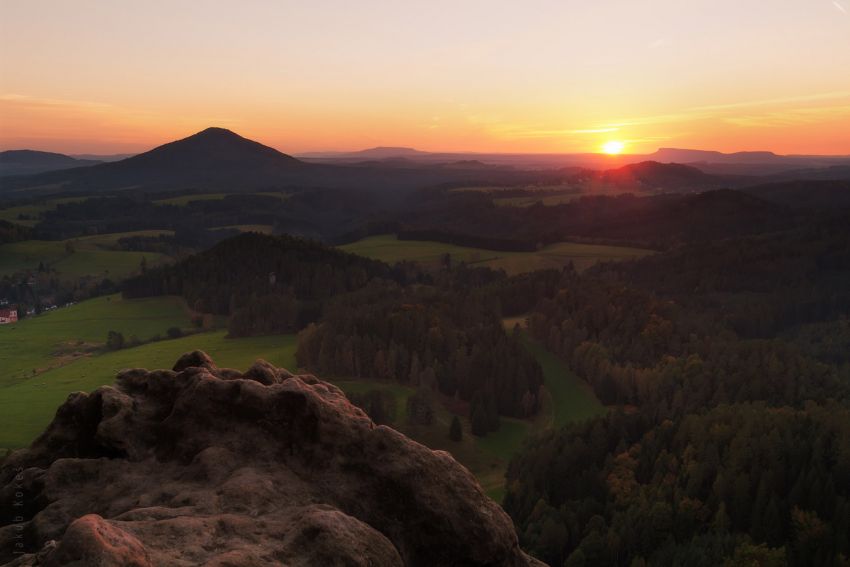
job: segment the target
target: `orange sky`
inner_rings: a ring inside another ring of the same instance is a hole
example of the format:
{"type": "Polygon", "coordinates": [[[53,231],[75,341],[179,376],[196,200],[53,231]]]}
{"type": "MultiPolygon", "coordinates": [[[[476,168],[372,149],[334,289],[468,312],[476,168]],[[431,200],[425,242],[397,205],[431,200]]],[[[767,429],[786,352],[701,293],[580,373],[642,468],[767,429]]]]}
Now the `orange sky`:
{"type": "Polygon", "coordinates": [[[306,3],[281,0],[148,0],[141,2],[38,0],[0,0],[0,149],[27,148],[74,153],[138,152],[215,124],[288,152],[401,145],[436,151],[567,152],[596,151],[611,139],[625,142],[627,152],[650,152],[661,146],[724,150],[771,150],[781,153],[850,154],[850,0],[526,0],[522,2],[491,0],[358,0],[312,0],[306,3]]]}

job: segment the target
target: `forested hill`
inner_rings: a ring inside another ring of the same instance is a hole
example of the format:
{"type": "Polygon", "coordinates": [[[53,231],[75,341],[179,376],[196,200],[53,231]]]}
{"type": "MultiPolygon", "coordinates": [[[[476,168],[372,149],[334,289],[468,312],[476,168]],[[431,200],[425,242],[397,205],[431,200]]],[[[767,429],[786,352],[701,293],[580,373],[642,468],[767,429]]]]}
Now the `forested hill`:
{"type": "Polygon", "coordinates": [[[850,530],[850,413],[845,405],[812,405],[804,410],[771,407],[764,403],[725,404],[680,420],[649,424],[642,416],[618,413],[532,441],[521,459],[514,462],[508,474],[510,490],[504,505],[516,521],[525,547],[551,565],[578,566],[602,565],[775,566],[812,566],[846,565],[850,530]]]}
{"type": "Polygon", "coordinates": [[[414,286],[404,288],[392,282],[374,282],[364,289],[339,297],[330,303],[320,323],[308,327],[299,334],[297,357],[300,366],[331,376],[364,376],[397,381],[469,402],[472,433],[482,435],[499,428],[499,414],[522,418],[534,415],[539,407],[539,392],[543,379],[541,367],[516,337],[505,333],[502,322],[487,295],[467,289],[451,290],[446,287],[414,286]]]}
{"type": "Polygon", "coordinates": [[[510,466],[505,507],[516,521],[526,546],[552,565],[845,565],[850,553],[850,373],[846,355],[850,346],[850,221],[839,217],[772,234],[695,244],[628,264],[600,266],[561,284],[560,292],[539,301],[529,317],[529,331],[589,382],[603,402],[616,408],[606,417],[548,435],[535,442],[510,466]]]}
{"type": "Polygon", "coordinates": [[[565,204],[546,206],[539,204],[526,207],[497,206],[491,195],[472,192],[434,192],[400,218],[405,230],[441,232],[463,236],[451,241],[461,244],[473,237],[487,241],[510,240],[533,245],[581,238],[617,242],[658,249],[668,249],[682,244],[782,230],[795,226],[802,214],[783,205],[772,203],[739,191],[719,190],[695,194],[670,194],[642,197],[631,194],[615,196],[585,196],[565,204]]]}
{"type": "MultiPolygon", "coordinates": [[[[375,277],[392,277],[392,270],[386,264],[343,252],[309,240],[288,236],[272,236],[255,233],[246,233],[224,241],[208,250],[190,257],[176,264],[153,269],[126,282],[123,287],[124,296],[130,298],[159,295],[181,295],[198,311],[220,314],[231,314],[266,296],[291,297],[299,302],[302,312],[315,311],[318,305],[335,295],[358,289],[375,277]]],[[[292,329],[268,329],[273,332],[292,329]]]]}
{"type": "Polygon", "coordinates": [[[637,263],[606,266],[607,270],[643,289],[651,290],[663,297],[670,297],[694,310],[719,312],[737,333],[750,337],[770,337],[805,324],[839,319],[850,311],[850,214],[840,214],[788,230],[744,238],[691,244],[666,254],[656,255],[637,263]]]}

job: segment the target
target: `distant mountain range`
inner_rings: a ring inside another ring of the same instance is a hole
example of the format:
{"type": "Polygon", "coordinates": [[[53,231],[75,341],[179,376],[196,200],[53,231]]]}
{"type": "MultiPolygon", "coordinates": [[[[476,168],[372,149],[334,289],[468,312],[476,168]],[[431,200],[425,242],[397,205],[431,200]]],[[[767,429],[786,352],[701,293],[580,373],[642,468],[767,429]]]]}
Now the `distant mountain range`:
{"type": "MultiPolygon", "coordinates": [[[[384,149],[365,156],[376,163],[351,165],[342,164],[308,163],[222,128],[210,128],[183,139],[162,145],[147,152],[114,162],[44,172],[33,175],[4,177],[0,183],[0,193],[15,194],[38,192],[85,192],[130,189],[158,190],[173,189],[213,189],[234,191],[292,187],[357,188],[391,193],[446,183],[505,180],[521,183],[535,181],[539,175],[521,171],[493,174],[494,168],[477,162],[457,163],[447,167],[401,167],[375,159],[384,152],[398,149],[384,149]]],[[[80,161],[62,155],[71,166],[81,165],[80,161]]]]}
{"type": "Polygon", "coordinates": [[[728,153],[664,148],[650,155],[607,156],[596,154],[492,154],[430,153],[404,147],[378,147],[351,153],[316,154],[294,157],[221,128],[209,128],[186,138],[165,144],[147,152],[108,163],[80,159],[53,153],[22,150],[0,152],[0,195],[75,193],[137,189],[148,191],[179,190],[213,190],[236,191],[294,187],[307,188],[361,189],[381,193],[388,202],[410,190],[434,186],[493,185],[541,185],[568,182],[596,183],[624,192],[685,192],[783,182],[798,179],[850,179],[850,157],[814,156],[782,156],[767,152],[728,153]]]}
{"type": "Polygon", "coordinates": [[[89,160],[101,162],[112,162],[122,160],[133,156],[137,154],[128,153],[130,154],[71,154],[70,157],[83,160],[89,160]]]}
{"type": "Polygon", "coordinates": [[[0,152],[0,176],[27,175],[49,171],[94,165],[102,162],[96,160],[86,159],[79,159],[62,154],[30,150],[10,150],[0,152]]]}
{"type": "Polygon", "coordinates": [[[314,158],[369,159],[369,160],[376,159],[397,158],[423,156],[428,156],[430,153],[406,147],[386,147],[382,146],[351,152],[311,152],[299,154],[299,157],[306,158],[314,158]]]}
{"type": "Polygon", "coordinates": [[[545,169],[569,167],[580,167],[601,170],[648,161],[693,165],[706,173],[729,175],[772,175],[797,170],[826,168],[836,166],[850,166],[850,156],[779,155],[769,151],[725,153],[713,151],[669,148],[662,148],[651,154],[630,154],[615,156],[591,153],[554,154],[466,153],[425,152],[411,148],[380,147],[353,152],[314,152],[297,155],[302,159],[312,162],[353,164],[359,162],[378,159],[387,161],[401,159],[426,164],[470,161],[474,160],[485,164],[507,166],[523,169],[545,169]]]}

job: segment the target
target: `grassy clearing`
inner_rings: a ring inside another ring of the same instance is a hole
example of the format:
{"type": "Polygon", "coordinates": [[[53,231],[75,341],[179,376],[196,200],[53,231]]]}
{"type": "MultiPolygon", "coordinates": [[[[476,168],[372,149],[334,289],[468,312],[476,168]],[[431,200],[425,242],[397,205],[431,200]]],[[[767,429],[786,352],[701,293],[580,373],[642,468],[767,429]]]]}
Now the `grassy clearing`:
{"type": "Polygon", "coordinates": [[[563,242],[546,246],[535,252],[505,252],[458,246],[430,241],[415,241],[399,240],[394,234],[368,237],[353,243],[340,246],[342,250],[393,264],[404,260],[417,262],[426,266],[438,267],[442,255],[449,253],[455,262],[463,261],[471,265],[480,265],[504,270],[510,275],[550,268],[560,269],[569,262],[573,263],[577,270],[582,271],[599,262],[638,258],[654,253],[650,250],[626,247],[563,242]]]}
{"type": "Polygon", "coordinates": [[[0,276],[12,274],[18,272],[38,269],[40,263],[57,271],[62,278],[73,279],[85,276],[101,276],[113,279],[121,279],[138,271],[143,257],[150,267],[167,261],[168,257],[160,253],[113,250],[118,239],[129,236],[151,236],[171,233],[171,231],[155,230],[98,235],[75,238],[68,241],[50,241],[32,240],[0,245],[0,276]],[[67,245],[70,241],[74,252],[69,252],[67,245]]]}
{"type": "Polygon", "coordinates": [[[480,439],[471,433],[471,424],[467,417],[459,416],[463,430],[463,438],[458,443],[449,439],[448,434],[453,415],[441,404],[435,404],[435,416],[434,423],[427,427],[399,422],[396,427],[411,438],[430,448],[447,451],[475,475],[485,491],[495,500],[500,501],[504,490],[504,477],[507,466],[513,455],[519,450],[531,429],[530,422],[502,417],[500,429],[480,439]]]}
{"type": "Polygon", "coordinates": [[[278,366],[294,368],[295,336],[291,335],[230,339],[225,339],[225,331],[216,331],[163,341],[80,359],[68,365],[48,371],[31,379],[0,389],[0,447],[13,448],[25,446],[44,430],[55,414],[56,410],[72,391],[92,391],[101,385],[113,383],[116,374],[120,369],[138,367],[143,363],[148,369],[171,368],[182,353],[197,349],[205,350],[221,366],[246,370],[257,358],[263,358],[278,366]]]}
{"type": "Polygon", "coordinates": [[[486,193],[493,197],[493,203],[499,206],[527,207],[539,202],[546,206],[552,206],[569,203],[583,196],[587,190],[580,185],[572,184],[558,184],[556,185],[528,185],[506,186],[490,186],[468,187],[454,189],[453,192],[473,192],[486,193]],[[523,196],[503,197],[498,195],[505,192],[519,190],[533,192],[523,196]]]}
{"type": "Polygon", "coordinates": [[[160,205],[165,205],[186,206],[190,201],[222,200],[227,194],[225,193],[207,193],[203,194],[196,194],[184,195],[176,197],[163,199],[154,200],[153,203],[160,205]]]}
{"type": "Polygon", "coordinates": [[[88,197],[71,197],[67,198],[52,199],[37,203],[0,209],[0,219],[26,226],[35,226],[40,220],[41,214],[47,211],[56,209],[58,205],[73,202],[81,202],[88,197]],[[20,216],[26,217],[21,220],[20,216]]]}
{"type": "Polygon", "coordinates": [[[214,229],[235,229],[241,232],[255,232],[265,234],[273,234],[275,228],[271,225],[253,224],[249,224],[247,225],[233,225],[217,227],[214,227],[214,229]]]}
{"type": "Polygon", "coordinates": [[[164,336],[169,327],[189,328],[190,324],[189,313],[184,301],[177,297],[158,297],[123,301],[118,294],[88,300],[69,307],[60,308],[35,317],[24,319],[14,324],[0,326],[0,358],[3,362],[3,371],[0,375],[0,387],[18,383],[58,367],[66,365],[83,356],[88,356],[105,342],[109,330],[121,332],[128,340],[132,335],[145,342],[156,335],[164,336]]]}
{"type": "Polygon", "coordinates": [[[568,424],[592,418],[605,413],[605,408],[595,395],[589,385],[572,372],[563,362],[539,343],[526,336],[522,337],[525,346],[537,359],[543,370],[545,387],[551,399],[551,410],[543,413],[547,426],[558,428],[568,424]]]}
{"type": "Polygon", "coordinates": [[[428,241],[399,240],[395,235],[379,235],[365,238],[359,241],[341,246],[344,251],[384,261],[391,264],[402,261],[414,261],[427,265],[437,265],[442,255],[446,253],[450,253],[455,261],[465,261],[469,263],[478,263],[496,259],[503,253],[480,249],[463,247],[454,245],[428,241]]]}
{"type": "MultiPolygon", "coordinates": [[[[190,202],[194,201],[215,200],[221,200],[231,194],[240,194],[238,193],[205,193],[201,194],[191,194],[170,198],[155,200],[154,203],[162,205],[186,206],[190,202]]],[[[251,195],[259,195],[276,197],[282,200],[286,199],[287,195],[275,192],[260,192],[258,193],[248,193],[251,195]]]]}
{"type": "Polygon", "coordinates": [[[560,193],[572,192],[577,193],[582,190],[582,185],[574,183],[560,183],[558,184],[543,185],[535,184],[526,184],[499,186],[488,185],[482,186],[459,187],[451,190],[451,192],[474,192],[489,193],[495,195],[505,191],[518,191],[516,190],[526,191],[560,193]]]}
{"type": "Polygon", "coordinates": [[[606,410],[586,383],[568,369],[565,364],[539,344],[525,336],[522,341],[542,366],[545,384],[543,405],[540,412],[533,422],[508,418],[501,418],[500,430],[476,441],[482,453],[489,458],[484,469],[479,466],[471,469],[478,477],[489,496],[498,502],[502,500],[505,491],[504,480],[506,469],[512,457],[518,453],[529,436],[552,427],[559,428],[565,425],[603,414],[606,410]]]}
{"type": "MultiPolygon", "coordinates": [[[[480,439],[471,434],[469,419],[461,417],[464,433],[463,441],[459,442],[450,441],[447,435],[452,416],[443,406],[436,410],[435,424],[427,428],[405,425],[399,428],[407,435],[431,448],[445,450],[475,474],[487,494],[499,503],[504,495],[504,476],[511,458],[518,453],[529,436],[546,429],[584,420],[602,414],[606,411],[587,384],[568,369],[565,364],[538,343],[524,337],[524,344],[538,360],[543,368],[545,389],[543,406],[540,413],[533,421],[501,417],[500,429],[480,439]]],[[[504,321],[510,327],[524,318],[504,321]]]]}

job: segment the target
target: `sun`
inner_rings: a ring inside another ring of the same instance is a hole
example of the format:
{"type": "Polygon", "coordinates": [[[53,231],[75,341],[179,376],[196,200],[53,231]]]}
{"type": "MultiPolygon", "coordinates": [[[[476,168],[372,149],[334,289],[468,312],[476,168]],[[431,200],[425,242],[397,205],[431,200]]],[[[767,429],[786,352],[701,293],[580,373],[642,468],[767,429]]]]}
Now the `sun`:
{"type": "Polygon", "coordinates": [[[625,142],[612,140],[607,142],[603,144],[602,149],[604,153],[611,155],[617,155],[622,153],[625,147],[625,142]]]}

